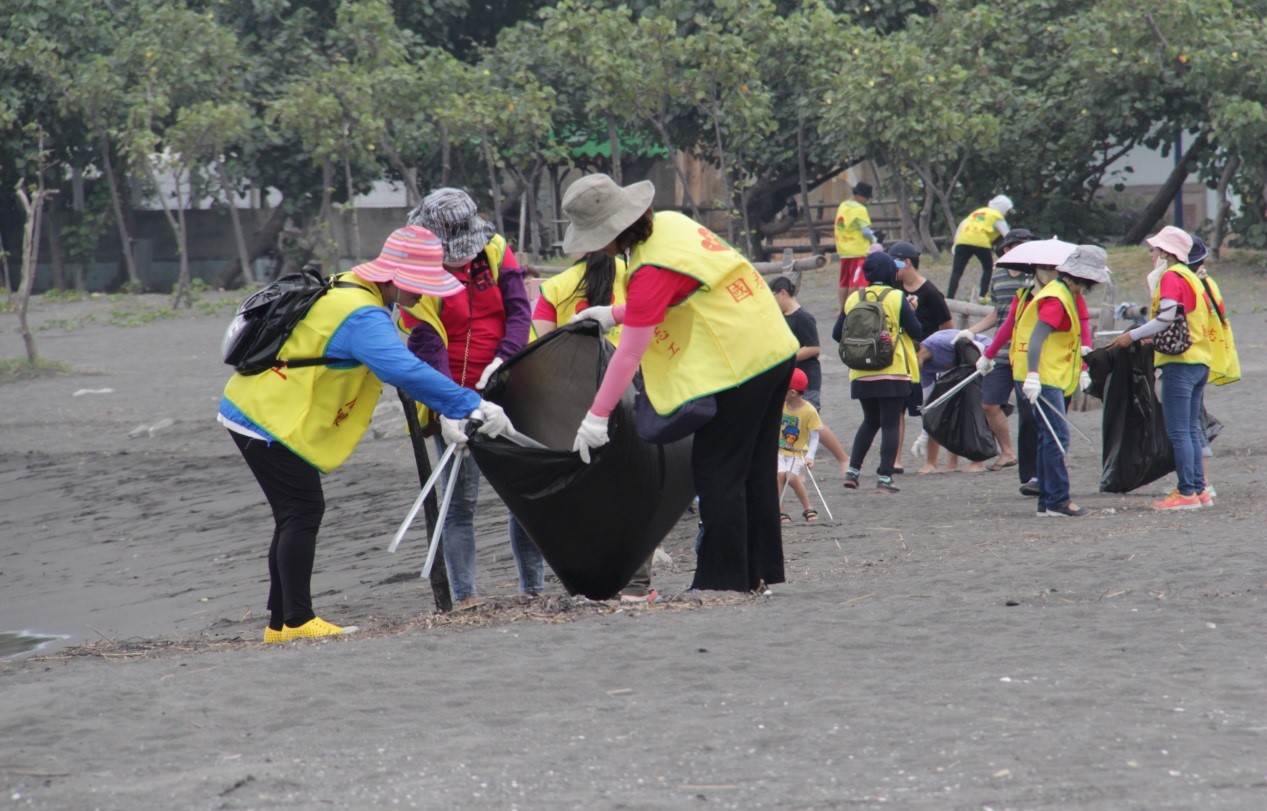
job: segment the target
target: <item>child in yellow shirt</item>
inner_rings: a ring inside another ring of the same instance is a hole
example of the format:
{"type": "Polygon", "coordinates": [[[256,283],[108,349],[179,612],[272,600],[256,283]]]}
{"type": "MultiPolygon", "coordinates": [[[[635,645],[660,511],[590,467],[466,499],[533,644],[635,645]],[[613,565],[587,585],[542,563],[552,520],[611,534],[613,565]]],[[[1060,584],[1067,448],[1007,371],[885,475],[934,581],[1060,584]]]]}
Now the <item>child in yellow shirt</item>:
{"type": "MultiPolygon", "coordinates": [[[[802,396],[808,385],[807,375],[801,369],[794,369],[782,416],[779,440],[778,486],[781,498],[786,486],[790,486],[803,507],[803,517],[808,523],[819,520],[818,512],[811,507],[808,494],[800,475],[802,468],[812,468],[820,441],[838,461],[843,473],[848,467],[848,458],[839,442],[830,430],[826,430],[815,407],[802,396]]],[[[790,523],[792,518],[788,514],[780,512],[781,523],[790,523]]]]}

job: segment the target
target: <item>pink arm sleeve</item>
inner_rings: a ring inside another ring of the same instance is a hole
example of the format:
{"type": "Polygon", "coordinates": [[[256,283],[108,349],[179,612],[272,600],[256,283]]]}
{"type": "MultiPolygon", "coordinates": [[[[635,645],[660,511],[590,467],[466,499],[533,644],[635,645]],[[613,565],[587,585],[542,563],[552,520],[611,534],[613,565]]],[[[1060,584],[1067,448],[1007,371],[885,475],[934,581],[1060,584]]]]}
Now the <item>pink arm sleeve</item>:
{"type": "Polygon", "coordinates": [[[619,344],[610,362],[590,410],[595,416],[608,417],[619,402],[621,397],[633,379],[643,355],[649,346],[653,337],[655,328],[651,326],[643,327],[626,326],[622,328],[619,344]]]}
{"type": "Polygon", "coordinates": [[[990,344],[983,353],[986,358],[993,359],[1001,349],[1010,339],[1014,329],[1017,303],[1014,298],[1007,315],[1003,323],[997,330],[990,344]]]}

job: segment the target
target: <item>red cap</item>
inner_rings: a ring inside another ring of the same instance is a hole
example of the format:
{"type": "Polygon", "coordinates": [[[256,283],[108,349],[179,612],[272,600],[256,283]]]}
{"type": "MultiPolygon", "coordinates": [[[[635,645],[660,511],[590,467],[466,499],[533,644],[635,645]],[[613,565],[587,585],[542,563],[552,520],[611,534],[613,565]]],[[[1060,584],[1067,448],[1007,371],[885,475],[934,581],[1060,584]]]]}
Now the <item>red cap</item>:
{"type": "Polygon", "coordinates": [[[804,371],[796,367],[792,373],[790,384],[790,388],[802,394],[808,388],[808,378],[804,371]]]}

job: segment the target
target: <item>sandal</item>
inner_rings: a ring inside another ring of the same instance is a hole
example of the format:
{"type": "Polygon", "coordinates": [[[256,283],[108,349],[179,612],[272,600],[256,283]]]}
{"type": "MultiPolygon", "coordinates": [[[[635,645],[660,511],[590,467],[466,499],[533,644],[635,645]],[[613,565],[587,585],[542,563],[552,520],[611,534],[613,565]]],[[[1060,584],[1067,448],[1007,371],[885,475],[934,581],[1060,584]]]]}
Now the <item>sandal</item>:
{"type": "Polygon", "coordinates": [[[815,522],[819,520],[819,514],[815,509],[811,508],[804,511],[803,514],[803,518],[808,522],[815,522]]]}
{"type": "Polygon", "coordinates": [[[790,524],[792,520],[788,514],[784,512],[780,512],[780,524],[790,524]]]}
{"type": "Polygon", "coordinates": [[[1018,464],[1018,460],[1015,458],[1006,462],[1001,462],[997,459],[985,469],[991,472],[997,472],[1005,468],[1015,466],[1018,464]]]}

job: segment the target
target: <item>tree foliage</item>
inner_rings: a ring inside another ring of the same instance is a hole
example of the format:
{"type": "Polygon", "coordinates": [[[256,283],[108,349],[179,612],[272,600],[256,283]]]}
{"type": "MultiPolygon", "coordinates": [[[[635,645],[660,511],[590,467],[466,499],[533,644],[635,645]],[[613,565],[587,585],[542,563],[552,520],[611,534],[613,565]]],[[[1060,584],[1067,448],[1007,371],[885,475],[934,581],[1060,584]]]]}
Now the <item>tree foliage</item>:
{"type": "MultiPolygon", "coordinates": [[[[1132,172],[1119,161],[1138,145],[1167,152],[1182,140],[1187,168],[1224,196],[1244,200],[1239,216],[1219,218],[1244,244],[1267,243],[1267,1],[1201,0],[1145,6],[1131,0],[1020,0],[1004,5],[965,0],[322,0],[83,0],[10,0],[0,38],[0,188],[10,188],[43,158],[56,249],[80,263],[112,222],[122,247],[125,278],[138,281],[129,248],[133,199],[157,200],[160,173],[181,179],[181,200],[167,199],[175,233],[189,201],[267,191],[304,234],[302,244],[333,262],[361,259],[375,247],[360,245],[355,197],[383,177],[404,186],[410,203],[441,184],[466,186],[496,218],[518,219],[530,245],[549,245],[540,232],[556,215],[558,177],[570,168],[607,171],[626,183],[649,172],[651,145],[669,155],[685,208],[727,212],[731,239],[756,254],[760,237],[791,225],[789,202],[858,161],[870,158],[880,170],[882,197],[899,200],[904,232],[929,244],[952,230],[962,213],[1001,191],[1017,201],[1016,222],[1069,238],[1138,233],[1154,226],[1165,199],[1138,210],[1110,192],[1132,172]],[[723,189],[716,199],[695,200],[687,157],[716,166],[723,189]],[[342,228],[350,256],[335,255],[335,229],[342,228]]],[[[20,243],[17,202],[0,195],[0,217],[10,246],[20,243]]],[[[247,266],[259,244],[238,233],[239,264],[247,266]]]]}

